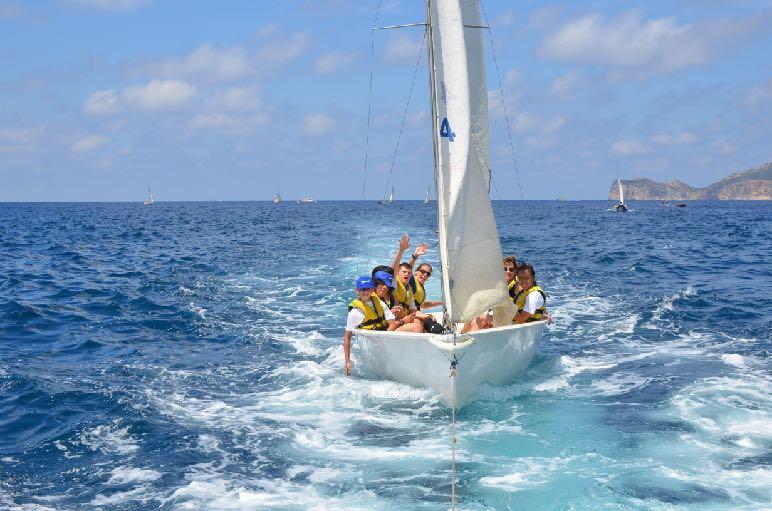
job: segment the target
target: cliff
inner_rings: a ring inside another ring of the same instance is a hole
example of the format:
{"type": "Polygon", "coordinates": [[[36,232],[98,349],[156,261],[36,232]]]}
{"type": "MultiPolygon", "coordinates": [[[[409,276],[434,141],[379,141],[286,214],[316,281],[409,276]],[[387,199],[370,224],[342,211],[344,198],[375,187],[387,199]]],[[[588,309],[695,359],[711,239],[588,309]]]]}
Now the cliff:
{"type": "MultiPolygon", "coordinates": [[[[638,178],[630,180],[622,180],[623,189],[626,200],[665,200],[669,198],[676,201],[687,200],[772,200],[772,163],[768,163],[758,168],[735,173],[704,188],[695,188],[677,180],[670,180],[669,185],[644,178],[638,178]]],[[[618,201],[619,197],[617,184],[615,179],[610,188],[609,199],[618,201]]]]}

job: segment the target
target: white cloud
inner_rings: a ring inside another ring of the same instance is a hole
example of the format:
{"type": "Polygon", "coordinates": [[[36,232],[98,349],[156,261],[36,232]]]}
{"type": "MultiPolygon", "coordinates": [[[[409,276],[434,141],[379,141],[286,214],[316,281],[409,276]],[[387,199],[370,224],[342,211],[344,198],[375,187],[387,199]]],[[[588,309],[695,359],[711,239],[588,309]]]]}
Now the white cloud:
{"type": "Polygon", "coordinates": [[[203,44],[188,55],[180,58],[172,58],[148,67],[151,72],[165,76],[200,76],[210,80],[230,80],[242,77],[249,73],[250,67],[246,51],[240,47],[218,47],[208,44],[203,44]]]}
{"type": "Polygon", "coordinates": [[[576,85],[578,82],[578,74],[571,72],[558,77],[553,81],[550,87],[550,92],[560,97],[566,97],[576,85]]]}
{"type": "Polygon", "coordinates": [[[648,147],[640,141],[632,140],[621,140],[614,142],[612,150],[615,154],[623,156],[644,155],[649,153],[648,147]]]}
{"type": "Polygon", "coordinates": [[[120,111],[122,106],[119,94],[115,89],[107,89],[109,90],[98,91],[93,93],[89,96],[84,104],[83,109],[86,114],[95,115],[106,115],[116,113],[120,111]]]}
{"type": "Polygon", "coordinates": [[[322,113],[308,115],[303,121],[303,129],[306,134],[316,136],[327,133],[334,124],[333,119],[327,115],[322,113]]]}
{"type": "Polygon", "coordinates": [[[93,150],[102,145],[109,142],[109,138],[103,135],[97,134],[93,134],[91,135],[83,136],[71,145],[71,149],[76,152],[85,152],[93,150]]]}
{"type": "Polygon", "coordinates": [[[513,129],[518,133],[523,133],[535,130],[539,123],[539,118],[532,114],[526,112],[522,112],[515,117],[513,129]]]}
{"type": "Polygon", "coordinates": [[[125,89],[122,94],[122,98],[129,104],[141,109],[154,111],[178,107],[186,103],[198,94],[194,86],[182,81],[170,80],[153,80],[144,86],[134,86],[125,89]]]}
{"type": "Polygon", "coordinates": [[[770,79],[765,82],[754,85],[747,90],[740,98],[740,104],[746,108],[757,110],[761,107],[769,107],[772,103],[772,79],[770,79]]]}
{"type": "Polygon", "coordinates": [[[320,75],[331,75],[344,68],[354,62],[356,55],[355,53],[345,53],[331,52],[320,56],[316,61],[314,65],[314,71],[320,75]]]}
{"type": "Polygon", "coordinates": [[[564,126],[565,122],[565,118],[561,116],[545,121],[542,127],[542,130],[544,133],[553,134],[557,132],[564,126]]]}
{"type": "Polygon", "coordinates": [[[208,105],[211,110],[240,111],[249,111],[258,109],[261,105],[261,100],[255,87],[232,87],[227,89],[218,91],[214,94],[208,105]]]}
{"type": "Polygon", "coordinates": [[[649,74],[665,74],[692,67],[704,65],[719,55],[719,47],[745,36],[754,29],[754,22],[726,21],[722,24],[719,20],[698,24],[678,23],[673,17],[644,20],[639,12],[631,12],[612,20],[605,20],[601,14],[590,14],[565,24],[542,41],[538,51],[541,55],[555,59],[595,64],[636,73],[640,78],[649,74]]]}
{"type": "Polygon", "coordinates": [[[198,114],[191,119],[191,127],[195,129],[207,129],[231,132],[243,132],[251,129],[255,126],[265,124],[272,119],[268,114],[260,113],[255,113],[247,115],[240,115],[221,112],[209,112],[198,114]]]}
{"type": "Polygon", "coordinates": [[[389,62],[403,64],[415,64],[418,58],[419,50],[421,46],[421,39],[412,39],[408,36],[399,35],[391,37],[383,51],[383,59],[389,62]]]}
{"type": "Polygon", "coordinates": [[[721,139],[713,142],[710,145],[714,152],[723,155],[730,155],[736,152],[736,147],[732,143],[725,139],[721,139]]]}
{"type": "Polygon", "coordinates": [[[41,126],[35,126],[37,127],[21,128],[10,128],[0,129],[0,143],[13,144],[29,144],[36,141],[43,132],[45,127],[41,126]]]}
{"type": "Polygon", "coordinates": [[[267,43],[257,50],[256,55],[259,61],[268,62],[276,62],[281,63],[293,60],[300,56],[309,45],[309,37],[303,33],[296,33],[288,40],[275,40],[267,43]]]}
{"type": "Polygon", "coordinates": [[[66,0],[66,3],[74,5],[78,5],[86,7],[90,7],[102,10],[114,11],[129,10],[142,5],[143,4],[148,3],[148,0],[66,0]]]}
{"type": "Polygon", "coordinates": [[[664,132],[660,132],[651,136],[651,141],[659,145],[684,144],[691,144],[696,142],[700,139],[695,134],[688,132],[681,132],[674,135],[664,132]]]}

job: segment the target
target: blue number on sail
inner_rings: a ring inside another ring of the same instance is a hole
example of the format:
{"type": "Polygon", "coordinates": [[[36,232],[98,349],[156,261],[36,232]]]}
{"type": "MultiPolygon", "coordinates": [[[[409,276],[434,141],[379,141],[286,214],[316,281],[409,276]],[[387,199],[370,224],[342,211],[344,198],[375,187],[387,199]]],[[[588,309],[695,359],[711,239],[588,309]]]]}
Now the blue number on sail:
{"type": "Polygon", "coordinates": [[[440,133],[441,137],[445,137],[449,139],[450,142],[453,142],[456,134],[452,132],[447,118],[443,118],[440,129],[440,133]]]}

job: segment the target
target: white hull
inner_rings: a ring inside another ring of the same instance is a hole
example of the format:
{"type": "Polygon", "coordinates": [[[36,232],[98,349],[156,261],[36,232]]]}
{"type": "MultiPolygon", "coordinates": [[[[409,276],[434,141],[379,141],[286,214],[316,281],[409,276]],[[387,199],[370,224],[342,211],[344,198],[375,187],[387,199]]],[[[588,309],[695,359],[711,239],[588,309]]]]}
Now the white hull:
{"type": "Polygon", "coordinates": [[[483,383],[498,385],[510,383],[525,371],[536,353],[544,332],[546,320],[518,325],[511,325],[479,331],[468,334],[457,334],[454,343],[453,334],[446,335],[356,330],[356,336],[352,345],[352,370],[355,374],[375,378],[382,378],[412,385],[430,387],[441,395],[450,404],[452,397],[450,370],[450,360],[455,355],[458,360],[456,383],[456,400],[459,407],[473,399],[477,387],[483,383]]]}

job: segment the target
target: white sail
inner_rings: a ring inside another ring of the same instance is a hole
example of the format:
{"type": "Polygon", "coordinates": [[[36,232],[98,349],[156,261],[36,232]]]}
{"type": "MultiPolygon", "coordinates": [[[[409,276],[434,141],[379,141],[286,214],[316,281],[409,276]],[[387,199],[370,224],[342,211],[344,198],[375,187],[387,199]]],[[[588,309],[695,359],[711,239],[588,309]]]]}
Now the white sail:
{"type": "Polygon", "coordinates": [[[278,204],[279,203],[283,202],[282,201],[279,191],[280,190],[277,190],[276,195],[273,202],[278,204]]]}
{"type": "Polygon", "coordinates": [[[500,268],[502,259],[498,233],[488,194],[487,92],[484,80],[484,62],[482,56],[482,29],[468,27],[481,25],[478,2],[474,0],[445,0],[431,2],[433,63],[435,71],[433,82],[435,108],[436,170],[440,249],[443,291],[447,315],[446,322],[466,322],[488,309],[496,307],[512,309],[500,268]]]}
{"type": "Polygon", "coordinates": [[[430,189],[431,188],[427,187],[426,193],[424,201],[424,205],[428,205],[429,204],[430,190],[430,189]]]}
{"type": "Polygon", "coordinates": [[[624,202],[623,189],[621,183],[621,181],[618,177],[618,184],[619,196],[619,200],[620,204],[624,204],[624,202]]]}
{"type": "Polygon", "coordinates": [[[391,189],[391,192],[388,199],[388,203],[393,203],[395,199],[394,190],[393,186],[391,189]]]}

